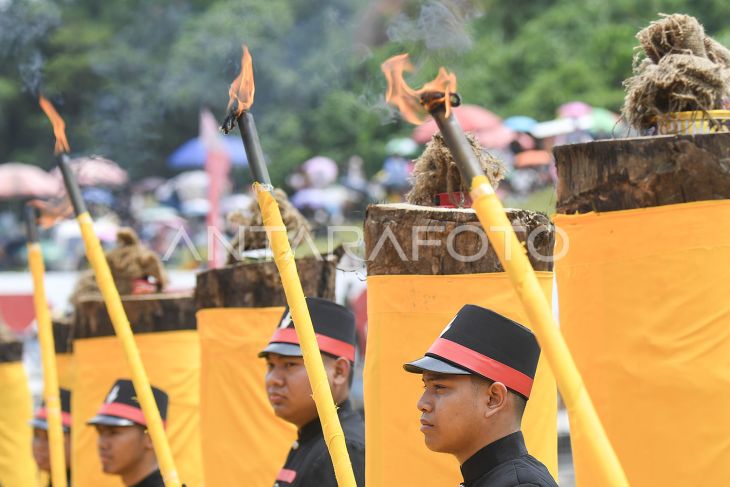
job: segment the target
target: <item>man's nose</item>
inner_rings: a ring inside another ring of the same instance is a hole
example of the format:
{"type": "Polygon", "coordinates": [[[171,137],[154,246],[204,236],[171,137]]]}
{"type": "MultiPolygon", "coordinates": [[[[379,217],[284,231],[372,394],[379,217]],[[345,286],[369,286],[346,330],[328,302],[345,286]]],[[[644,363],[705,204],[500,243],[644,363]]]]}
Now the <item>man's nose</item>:
{"type": "Polygon", "coordinates": [[[267,386],[272,385],[270,386],[275,386],[280,387],[284,385],[284,377],[277,367],[273,367],[272,369],[267,372],[265,381],[267,386]]]}
{"type": "Polygon", "coordinates": [[[427,391],[424,391],[424,392],[419,399],[417,403],[417,407],[419,411],[424,412],[431,412],[433,408],[432,409],[432,404],[430,400],[428,399],[427,395],[427,391]]]}

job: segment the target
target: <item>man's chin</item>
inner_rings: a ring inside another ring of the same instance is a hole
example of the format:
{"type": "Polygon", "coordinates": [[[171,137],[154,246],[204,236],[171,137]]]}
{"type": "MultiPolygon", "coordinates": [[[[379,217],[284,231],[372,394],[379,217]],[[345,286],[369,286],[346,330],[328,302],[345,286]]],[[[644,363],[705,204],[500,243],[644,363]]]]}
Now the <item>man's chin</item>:
{"type": "Polygon", "coordinates": [[[103,473],[113,475],[117,473],[115,468],[113,464],[108,462],[101,462],[102,468],[103,473]]]}
{"type": "Polygon", "coordinates": [[[428,433],[424,433],[424,441],[427,448],[432,451],[440,453],[449,453],[448,449],[440,442],[438,440],[437,436],[432,432],[428,433]]]}

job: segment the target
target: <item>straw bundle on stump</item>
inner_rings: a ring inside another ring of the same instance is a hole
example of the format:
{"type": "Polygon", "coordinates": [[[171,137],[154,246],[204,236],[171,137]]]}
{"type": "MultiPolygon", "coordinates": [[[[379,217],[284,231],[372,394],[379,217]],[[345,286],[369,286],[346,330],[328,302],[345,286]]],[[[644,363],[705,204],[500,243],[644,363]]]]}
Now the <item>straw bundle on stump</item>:
{"type": "Polygon", "coordinates": [[[637,34],[641,51],[634,60],[634,75],[625,81],[626,95],[622,114],[630,125],[640,130],[647,130],[656,126],[656,118],[673,112],[696,111],[730,108],[730,51],[706,35],[701,24],[694,17],[678,14],[672,14],[652,23],[637,34]]]}
{"type": "MultiPolygon", "coordinates": [[[[153,252],[141,244],[135,231],[130,228],[121,228],[117,235],[117,247],[107,252],[106,256],[115,284],[120,295],[139,294],[162,291],[168,283],[168,279],[159,257],[153,252]]],[[[100,293],[98,288],[93,270],[88,270],[81,275],[70,298],[71,303],[75,305],[82,299],[89,297],[100,297],[100,293]]]]}
{"type": "MultiPolygon", "coordinates": [[[[268,243],[262,217],[257,202],[253,202],[247,210],[232,213],[228,218],[230,222],[238,226],[238,232],[232,243],[233,248],[228,258],[228,265],[222,268],[205,271],[198,274],[195,295],[196,304],[199,309],[227,307],[263,307],[284,306],[286,301],[276,264],[271,260],[262,261],[246,257],[246,251],[267,249],[268,243]]],[[[336,256],[328,255],[321,258],[313,256],[296,259],[297,270],[306,296],[334,299],[336,265],[338,260],[336,256]]],[[[311,238],[309,223],[289,201],[285,193],[279,189],[275,189],[273,193],[281,211],[283,221],[291,241],[304,242],[311,238]]]]}
{"type": "MultiPolygon", "coordinates": [[[[432,206],[436,195],[440,193],[462,192],[468,194],[468,184],[462,178],[449,150],[440,134],[435,134],[415,164],[412,189],[407,196],[408,204],[393,204],[371,205],[367,210],[364,232],[368,261],[368,275],[395,275],[410,274],[433,275],[503,272],[502,266],[473,210],[469,208],[449,208],[432,206]]],[[[552,224],[547,216],[530,210],[506,209],[507,214],[521,242],[526,243],[529,237],[531,247],[527,250],[535,270],[551,270],[551,264],[544,257],[551,256],[554,236],[552,224]]],[[[466,136],[492,184],[495,188],[506,172],[502,163],[483,151],[472,135],[466,136]]]]}
{"type": "MultiPolygon", "coordinates": [[[[440,193],[469,192],[469,183],[462,178],[457,165],[442,136],[439,132],[431,139],[423,153],[415,162],[413,174],[413,187],[406,196],[406,201],[414,205],[429,206],[434,205],[434,197],[440,193]]],[[[505,169],[502,163],[483,150],[472,134],[466,134],[473,151],[495,189],[500,180],[504,177],[505,169]]],[[[457,206],[461,206],[456,200],[457,206]]]]}

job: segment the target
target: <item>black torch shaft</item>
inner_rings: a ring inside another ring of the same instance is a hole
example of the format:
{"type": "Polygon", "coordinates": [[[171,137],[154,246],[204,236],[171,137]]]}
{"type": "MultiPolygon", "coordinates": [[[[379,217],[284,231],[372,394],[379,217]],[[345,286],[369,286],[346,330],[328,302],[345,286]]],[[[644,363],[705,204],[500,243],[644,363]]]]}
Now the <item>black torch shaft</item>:
{"type": "Polygon", "coordinates": [[[270,185],[271,182],[253,116],[250,112],[244,111],[238,119],[238,124],[248,161],[249,169],[255,182],[265,185],[270,185]]]}
{"type": "Polygon", "coordinates": [[[57,164],[63,176],[65,186],[75,212],[75,215],[78,216],[87,211],[79,186],[69,164],[69,157],[65,154],[60,154],[57,159],[57,164]]]}
{"type": "Polygon", "coordinates": [[[447,117],[445,107],[443,103],[438,103],[430,109],[430,113],[436,122],[445,141],[464,179],[469,185],[475,176],[482,176],[485,174],[471,146],[468,141],[464,132],[458,121],[453,114],[453,109],[447,117]]]}
{"type": "Polygon", "coordinates": [[[30,205],[25,205],[25,213],[26,227],[27,239],[29,243],[37,243],[39,240],[39,234],[37,221],[38,215],[38,209],[30,205]]]}

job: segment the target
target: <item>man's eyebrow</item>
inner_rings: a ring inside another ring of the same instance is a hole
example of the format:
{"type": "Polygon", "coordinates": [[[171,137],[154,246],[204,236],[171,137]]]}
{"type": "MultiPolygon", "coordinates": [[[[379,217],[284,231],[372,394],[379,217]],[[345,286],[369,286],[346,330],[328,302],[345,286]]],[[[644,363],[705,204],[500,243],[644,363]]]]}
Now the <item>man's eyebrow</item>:
{"type": "Polygon", "coordinates": [[[424,383],[426,382],[441,381],[447,381],[452,379],[454,378],[446,374],[428,375],[423,374],[425,375],[422,376],[422,380],[424,383]]]}

